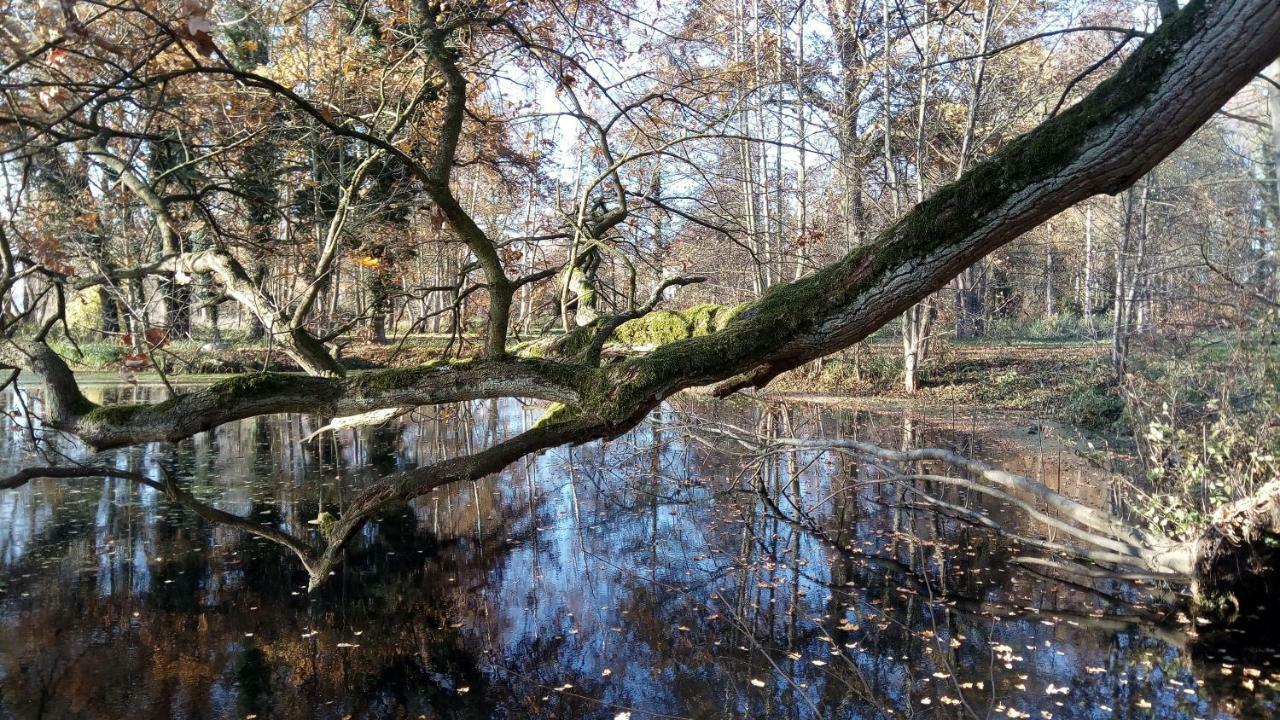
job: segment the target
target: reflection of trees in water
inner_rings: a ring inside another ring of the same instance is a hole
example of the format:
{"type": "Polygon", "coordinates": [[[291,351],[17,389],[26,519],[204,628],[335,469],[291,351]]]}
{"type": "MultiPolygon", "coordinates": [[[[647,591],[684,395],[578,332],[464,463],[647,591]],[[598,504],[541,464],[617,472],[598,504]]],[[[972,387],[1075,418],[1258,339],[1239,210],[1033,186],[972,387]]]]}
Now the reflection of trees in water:
{"type": "MultiPolygon", "coordinates": [[[[23,717],[68,715],[326,717],[607,717],[632,706],[688,717],[728,716],[809,717],[877,717],[883,708],[920,711],[922,700],[964,696],[980,715],[1015,697],[1032,709],[1049,681],[1073,687],[1072,705],[1135,702],[1145,652],[1163,672],[1190,681],[1184,657],[1146,630],[1117,622],[1094,629],[1054,608],[1095,608],[1096,598],[1008,570],[1009,548],[966,526],[908,506],[891,486],[866,482],[878,471],[865,461],[796,451],[755,462],[687,437],[665,410],[624,438],[526,458],[497,477],[453,485],[383,515],[350,546],[334,580],[308,596],[306,575],[279,546],[192,518],[153,490],[115,481],[36,483],[0,498],[4,592],[0,599],[0,709],[23,717]],[[1027,659],[1007,671],[992,645],[1009,645],[1027,659]],[[1106,666],[1107,675],[1087,674],[1084,666],[1106,666]]],[[[147,473],[164,463],[189,482],[192,494],[214,506],[306,537],[321,509],[336,509],[369,479],[507,437],[535,416],[513,403],[483,403],[422,412],[387,426],[300,441],[320,423],[296,416],[233,423],[167,450],[159,445],[113,454],[119,466],[147,473]]],[[[957,430],[878,413],[694,403],[682,408],[700,423],[726,423],[779,434],[863,438],[890,445],[919,443],[982,446],[970,426],[957,430]]],[[[1173,688],[1156,696],[1176,711],[1187,706],[1173,688]]]]}

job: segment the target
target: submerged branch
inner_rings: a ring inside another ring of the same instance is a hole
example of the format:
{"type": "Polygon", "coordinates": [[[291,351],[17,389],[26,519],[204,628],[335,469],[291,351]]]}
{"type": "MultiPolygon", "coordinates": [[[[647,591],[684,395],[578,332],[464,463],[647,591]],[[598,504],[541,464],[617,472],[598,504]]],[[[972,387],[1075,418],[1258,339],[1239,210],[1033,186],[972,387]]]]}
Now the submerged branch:
{"type": "Polygon", "coordinates": [[[69,466],[67,467],[32,467],[24,468],[0,480],[0,490],[17,489],[36,479],[77,479],[106,477],[128,480],[160,490],[164,489],[160,484],[138,473],[100,466],[69,466]]]}
{"type": "MultiPolygon", "coordinates": [[[[1168,539],[1142,530],[1109,513],[1092,508],[1063,495],[1034,479],[1008,472],[983,462],[943,449],[894,450],[851,439],[818,441],[790,438],[781,438],[770,441],[781,446],[805,449],[849,451],[897,463],[908,463],[931,460],[944,463],[970,472],[982,480],[1013,494],[1020,494],[1042,502],[1068,519],[1094,531],[1092,538],[1081,534],[1082,539],[1098,542],[1110,539],[1119,540],[1132,549],[1171,544],[1168,539]]],[[[957,478],[949,478],[956,483],[972,487],[977,483],[957,478]]]]}
{"type": "Polygon", "coordinates": [[[151,488],[163,494],[184,508],[209,521],[237,529],[276,543],[290,550],[297,556],[309,573],[313,572],[317,559],[316,553],[306,542],[288,533],[218,509],[200,501],[188,491],[180,487],[170,475],[162,470],[164,481],[156,481],[138,472],[94,465],[75,465],[69,466],[28,467],[0,480],[0,489],[15,489],[37,479],[115,478],[125,480],[151,488]]]}
{"type": "Polygon", "coordinates": [[[1189,541],[1177,541],[1162,534],[1132,526],[1125,518],[1089,507],[1048,488],[1045,484],[942,449],[894,450],[855,440],[810,440],[791,438],[752,438],[739,431],[710,430],[760,452],[809,450],[850,452],[860,456],[895,463],[941,462],[971,474],[972,479],[927,473],[889,475],[871,482],[898,484],[918,500],[918,506],[985,528],[1017,542],[1056,555],[1059,559],[1017,557],[1013,562],[1028,567],[1044,567],[1088,578],[1139,581],[1168,581],[1181,588],[1199,616],[1227,625],[1257,621],[1280,580],[1280,479],[1268,482],[1249,496],[1220,507],[1189,541]],[[979,509],[944,500],[914,485],[916,481],[949,485],[994,497],[1042,527],[1065,533],[1078,542],[1072,545],[1031,536],[979,509]]]}
{"type": "Polygon", "coordinates": [[[940,462],[973,474],[973,479],[925,473],[903,475],[890,480],[922,480],[953,485],[997,498],[1020,510],[1031,520],[1041,525],[1066,533],[1088,547],[1078,548],[1021,535],[981,512],[948,503],[911,485],[905,486],[927,503],[1012,537],[1018,541],[1088,562],[1114,564],[1162,575],[1189,577],[1192,571],[1190,547],[1161,535],[1138,528],[1120,517],[1090,507],[1057,492],[1040,482],[943,449],[894,450],[855,440],[810,440],[791,438],[780,438],[767,441],[781,448],[843,451],[897,463],[940,462]],[[1060,517],[1054,517],[1036,508],[1034,502],[1041,503],[1060,517]]]}

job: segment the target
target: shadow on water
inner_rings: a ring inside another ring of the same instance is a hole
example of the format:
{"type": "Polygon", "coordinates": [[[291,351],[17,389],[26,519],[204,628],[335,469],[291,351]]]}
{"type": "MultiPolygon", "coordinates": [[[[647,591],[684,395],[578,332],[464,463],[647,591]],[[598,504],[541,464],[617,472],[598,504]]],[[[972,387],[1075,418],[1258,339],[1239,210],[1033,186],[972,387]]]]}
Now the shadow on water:
{"type": "MultiPolygon", "coordinates": [[[[722,422],[812,437],[857,437],[889,446],[948,446],[1048,480],[1092,502],[1105,502],[1106,486],[1060,450],[1009,440],[1026,425],[1011,417],[926,418],[900,412],[682,402],[662,410],[624,438],[528,457],[494,478],[444,488],[368,525],[327,584],[308,595],[305,574],[288,549],[194,517],[152,489],[117,480],[43,481],[0,494],[0,717],[261,718],[792,718],[959,717],[1058,718],[1275,716],[1279,699],[1269,658],[1192,660],[1180,632],[1149,622],[1148,599],[1131,588],[1071,586],[1011,566],[1016,548],[957,522],[907,506],[900,488],[874,482],[878,469],[842,457],[801,452],[748,460],[674,427],[722,422]]],[[[384,473],[490,445],[536,421],[540,410],[510,400],[425,410],[386,426],[300,441],[320,424],[313,417],[283,416],[242,421],[181,443],[113,451],[104,460],[155,477],[167,466],[200,500],[305,538],[321,511],[337,513],[362,486],[384,473]]],[[[0,437],[0,454],[12,469],[32,462],[17,430],[0,437]]],[[[97,387],[105,401],[137,401],[153,389],[97,387]]]]}

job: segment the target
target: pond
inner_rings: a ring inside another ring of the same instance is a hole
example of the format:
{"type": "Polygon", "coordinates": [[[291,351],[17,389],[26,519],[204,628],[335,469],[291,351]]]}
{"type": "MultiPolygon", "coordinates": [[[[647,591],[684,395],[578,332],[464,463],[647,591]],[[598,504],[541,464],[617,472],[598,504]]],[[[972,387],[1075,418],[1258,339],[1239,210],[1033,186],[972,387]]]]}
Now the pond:
{"type": "MultiPolygon", "coordinates": [[[[1110,482],[1027,416],[915,409],[852,410],[800,403],[707,402],[681,399],[661,409],[625,437],[529,457],[497,476],[444,488],[366,526],[326,585],[308,594],[306,574],[289,550],[236,529],[203,521],[153,489],[121,480],[41,481],[0,493],[0,717],[27,718],[868,718],[1146,718],[1274,717],[1280,704],[1272,655],[1199,655],[1186,631],[1154,620],[1161,608],[1147,591],[1109,582],[1065,583],[1010,562],[1024,552],[990,533],[918,507],[894,484],[876,481],[886,470],[851,457],[807,451],[756,457],[704,430],[723,424],[803,437],[854,437],[893,447],[948,447],[1026,473],[1093,503],[1107,503],[1110,482]]],[[[382,426],[307,437],[322,421],[297,414],[241,421],[180,443],[113,451],[98,460],[158,477],[165,467],[206,503],[305,537],[321,511],[333,512],[376,476],[493,444],[538,420],[542,408],[512,400],[425,409],[382,426]]],[[[38,463],[17,427],[0,436],[6,470],[38,463]]],[[[131,403],[159,396],[155,387],[90,385],[93,400],[131,403]]],[[[5,398],[10,410],[39,399],[30,387],[5,398]]]]}

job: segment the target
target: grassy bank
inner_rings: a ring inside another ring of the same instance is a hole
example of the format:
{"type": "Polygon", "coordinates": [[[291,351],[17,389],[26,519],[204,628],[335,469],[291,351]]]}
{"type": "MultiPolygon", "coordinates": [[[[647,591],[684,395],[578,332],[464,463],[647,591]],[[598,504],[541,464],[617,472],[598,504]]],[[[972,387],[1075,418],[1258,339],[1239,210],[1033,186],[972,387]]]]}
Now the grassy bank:
{"type": "Polygon", "coordinates": [[[777,378],[773,386],[782,391],[829,392],[871,398],[911,399],[932,404],[971,405],[1016,410],[1034,410],[1057,415],[1094,432],[1112,432],[1123,414],[1124,404],[1110,377],[1106,348],[1084,341],[998,341],[948,344],[925,363],[920,373],[920,387],[914,395],[907,395],[902,386],[902,360],[900,347],[892,343],[865,344],[777,378]]]}

